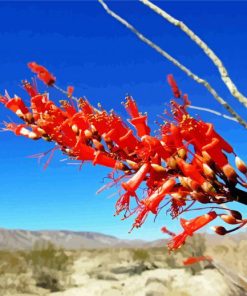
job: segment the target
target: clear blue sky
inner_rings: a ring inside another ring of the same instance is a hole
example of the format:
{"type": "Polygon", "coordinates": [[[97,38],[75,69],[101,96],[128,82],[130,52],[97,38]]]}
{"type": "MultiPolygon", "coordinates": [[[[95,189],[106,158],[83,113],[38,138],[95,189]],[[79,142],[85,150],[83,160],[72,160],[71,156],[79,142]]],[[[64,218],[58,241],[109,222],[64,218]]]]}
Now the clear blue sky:
{"type": "MultiPolygon", "coordinates": [[[[26,67],[27,62],[34,61],[46,66],[57,78],[57,84],[64,88],[68,85],[74,85],[76,96],[87,96],[92,103],[101,102],[106,109],[114,108],[119,114],[125,115],[121,102],[127,92],[137,100],[142,111],[148,111],[151,125],[157,114],[161,114],[171,96],[170,90],[166,82],[166,74],[173,73],[181,89],[189,94],[193,105],[211,108],[225,113],[224,109],[218,104],[204,88],[196,84],[146,45],[137,40],[135,36],[109,16],[96,1],[84,2],[49,2],[0,2],[0,93],[7,89],[11,95],[17,94],[27,99],[19,84],[22,79],[29,79],[33,76],[26,67]]],[[[120,217],[113,217],[116,197],[108,198],[114,191],[95,194],[108,170],[103,168],[85,165],[80,172],[75,166],[68,166],[58,160],[64,157],[58,153],[46,171],[33,159],[26,158],[26,156],[45,151],[52,147],[47,143],[31,141],[16,137],[10,133],[0,133],[0,227],[9,228],[38,229],[65,229],[103,232],[123,238],[138,238],[151,239],[163,237],[159,228],[165,224],[173,230],[177,230],[178,221],[171,221],[163,212],[153,224],[153,217],[139,230],[134,230],[131,236],[127,234],[133,220],[120,221],[120,217]]],[[[246,57],[247,39],[247,2],[203,2],[199,1],[187,2],[169,2],[161,1],[157,3],[176,17],[182,20],[198,33],[215,51],[222,59],[240,90],[247,94],[247,61],[246,57]]],[[[230,95],[222,83],[216,70],[212,64],[194,44],[185,36],[141,4],[135,1],[120,2],[115,0],[111,7],[131,22],[151,39],[157,43],[215,86],[223,97],[228,101],[246,118],[247,112],[230,95]]],[[[246,147],[246,131],[236,123],[202,112],[197,112],[203,119],[214,122],[217,130],[234,146],[236,151],[243,159],[247,160],[246,147]]],[[[0,106],[0,121],[16,120],[15,116],[0,106]]],[[[61,99],[61,95],[53,92],[55,100],[61,99]]],[[[40,83],[40,89],[46,89],[40,83]]]]}

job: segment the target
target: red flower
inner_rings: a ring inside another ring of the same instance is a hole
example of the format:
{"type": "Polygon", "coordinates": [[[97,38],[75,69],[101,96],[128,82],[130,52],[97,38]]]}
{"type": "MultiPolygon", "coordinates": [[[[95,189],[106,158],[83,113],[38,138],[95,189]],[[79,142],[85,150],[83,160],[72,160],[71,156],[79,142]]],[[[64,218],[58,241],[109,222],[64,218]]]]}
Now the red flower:
{"type": "Polygon", "coordinates": [[[162,227],[161,230],[163,233],[167,234],[172,237],[176,236],[177,235],[173,232],[167,229],[167,227],[162,227]]]}
{"type": "Polygon", "coordinates": [[[196,218],[190,220],[180,219],[180,223],[184,230],[183,232],[175,236],[168,245],[169,249],[172,250],[179,248],[185,243],[187,237],[193,235],[193,233],[206,225],[216,218],[217,216],[216,212],[212,211],[204,215],[196,217],[196,218]]]}
{"type": "Polygon", "coordinates": [[[11,99],[6,102],[5,106],[13,112],[16,113],[17,116],[22,117],[29,112],[29,110],[26,106],[22,99],[18,97],[14,97],[16,98],[11,99]]]}
{"type": "Polygon", "coordinates": [[[170,193],[176,183],[175,179],[168,179],[156,190],[148,197],[144,200],[142,202],[152,213],[157,214],[157,210],[159,205],[163,199],[164,199],[166,194],[170,193]]]}
{"type": "Polygon", "coordinates": [[[179,98],[181,95],[181,93],[173,76],[173,74],[172,76],[171,74],[167,76],[167,80],[170,86],[171,87],[175,98],[179,98]]]}
{"type": "Polygon", "coordinates": [[[139,186],[146,176],[150,168],[150,164],[148,163],[146,163],[142,165],[142,166],[134,176],[126,182],[124,182],[121,184],[124,189],[132,195],[136,193],[135,192],[139,186]]]}
{"type": "Polygon", "coordinates": [[[29,64],[28,62],[28,66],[36,75],[37,73],[38,78],[42,81],[47,85],[50,86],[54,84],[56,80],[56,78],[44,67],[34,62],[30,62],[29,64]]]}
{"type": "Polygon", "coordinates": [[[212,258],[208,256],[199,256],[197,257],[190,257],[184,260],[183,263],[185,266],[188,265],[194,264],[202,261],[212,261],[212,258]]]}

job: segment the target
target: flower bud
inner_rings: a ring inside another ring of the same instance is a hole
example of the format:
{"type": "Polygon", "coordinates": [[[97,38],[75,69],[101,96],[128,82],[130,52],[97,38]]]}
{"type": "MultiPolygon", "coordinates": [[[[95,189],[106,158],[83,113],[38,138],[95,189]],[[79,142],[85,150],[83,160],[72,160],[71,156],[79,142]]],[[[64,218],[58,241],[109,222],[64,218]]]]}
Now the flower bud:
{"type": "Polygon", "coordinates": [[[176,160],[172,157],[169,157],[167,160],[167,166],[171,168],[172,169],[176,169],[177,168],[177,164],[176,160]]]}
{"type": "Polygon", "coordinates": [[[169,194],[175,199],[181,199],[182,197],[182,195],[180,193],[176,192],[169,194]]]}
{"type": "Polygon", "coordinates": [[[225,175],[227,178],[228,179],[232,181],[236,181],[237,175],[237,174],[234,169],[230,164],[227,164],[223,166],[222,170],[225,175]]]}
{"type": "Polygon", "coordinates": [[[214,172],[207,164],[203,163],[203,171],[206,177],[210,178],[214,178],[215,175],[214,172]]]}
{"type": "Polygon", "coordinates": [[[77,125],[75,124],[73,124],[72,127],[71,127],[74,133],[78,134],[79,130],[77,125]]]}
{"type": "Polygon", "coordinates": [[[187,153],[186,154],[186,149],[182,148],[181,147],[178,151],[178,154],[180,158],[185,159],[186,159],[187,153]]]}
{"type": "Polygon", "coordinates": [[[237,155],[235,158],[235,162],[236,166],[240,172],[243,172],[241,173],[246,174],[247,172],[247,166],[244,161],[242,161],[237,155]]]}
{"type": "Polygon", "coordinates": [[[200,152],[202,153],[202,156],[204,160],[207,164],[211,164],[213,161],[211,157],[208,153],[209,152],[204,151],[200,152]]]}
{"type": "Polygon", "coordinates": [[[214,202],[218,204],[224,203],[226,201],[226,197],[222,195],[219,194],[215,194],[214,197],[214,202]]]}
{"type": "Polygon", "coordinates": [[[212,192],[216,192],[215,188],[212,186],[212,184],[207,181],[206,181],[201,185],[201,189],[202,188],[204,192],[208,193],[212,192]]]}
{"type": "Polygon", "coordinates": [[[178,177],[180,182],[182,186],[188,189],[190,189],[190,187],[188,183],[188,179],[189,178],[180,176],[178,177]]]}
{"type": "Polygon", "coordinates": [[[25,114],[24,119],[25,121],[29,123],[33,123],[34,121],[34,120],[33,116],[31,112],[29,112],[25,114]]]}
{"type": "Polygon", "coordinates": [[[86,137],[86,138],[91,139],[92,137],[92,132],[87,129],[84,131],[84,133],[86,137]]]}
{"type": "Polygon", "coordinates": [[[155,164],[151,164],[151,165],[155,172],[160,173],[165,173],[166,171],[167,170],[163,167],[159,165],[155,164]]]}
{"type": "Polygon", "coordinates": [[[227,232],[227,230],[222,226],[214,226],[210,228],[217,234],[220,235],[225,235],[227,232]]]}
{"type": "Polygon", "coordinates": [[[206,195],[205,194],[200,192],[194,191],[195,192],[191,193],[191,195],[193,198],[194,199],[203,204],[209,203],[210,202],[210,198],[206,195]]]}
{"type": "Polygon", "coordinates": [[[139,165],[135,162],[127,159],[126,161],[131,168],[135,170],[138,170],[139,169],[139,165]]]}
{"type": "Polygon", "coordinates": [[[200,186],[200,184],[199,183],[195,181],[190,178],[188,178],[188,181],[187,181],[190,188],[194,191],[198,190],[200,186]]]}
{"type": "Polygon", "coordinates": [[[101,151],[105,151],[104,145],[102,143],[95,139],[92,140],[94,145],[96,149],[101,151]]]}
{"type": "Polygon", "coordinates": [[[232,216],[236,219],[238,220],[242,220],[242,216],[240,212],[235,210],[231,210],[230,212],[231,216],[232,216]]]}
{"type": "Polygon", "coordinates": [[[237,224],[239,223],[234,217],[230,215],[222,214],[221,216],[220,214],[220,218],[225,222],[228,224],[237,224]]]}

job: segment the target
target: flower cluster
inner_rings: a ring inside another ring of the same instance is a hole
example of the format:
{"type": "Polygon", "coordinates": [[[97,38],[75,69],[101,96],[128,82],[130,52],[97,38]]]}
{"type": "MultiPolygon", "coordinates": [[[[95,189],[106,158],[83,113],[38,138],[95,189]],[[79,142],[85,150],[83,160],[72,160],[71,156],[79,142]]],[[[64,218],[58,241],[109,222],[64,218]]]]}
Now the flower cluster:
{"type": "MultiPolygon", "coordinates": [[[[229,224],[238,224],[234,229],[227,230],[222,226],[214,227],[215,233],[224,234],[240,228],[247,223],[237,211],[226,210],[227,214],[218,213],[221,208],[217,205],[235,200],[247,204],[246,192],[238,187],[246,187],[245,179],[247,171],[247,166],[235,153],[233,149],[215,130],[213,124],[194,118],[188,113],[187,108],[190,104],[187,95],[182,95],[172,75],[168,75],[168,81],[175,97],[170,102],[171,112],[166,112],[167,119],[160,127],[159,136],[151,135],[151,130],[147,123],[147,115],[140,112],[135,101],[131,96],[127,96],[124,103],[124,107],[129,115],[128,125],[113,111],[108,112],[101,107],[94,108],[86,98],[73,98],[73,87],[68,87],[67,92],[68,99],[60,101],[60,106],[56,105],[49,97],[47,93],[40,93],[34,84],[24,81],[23,86],[30,97],[30,103],[28,107],[20,97],[11,98],[7,93],[0,97],[0,102],[22,119],[22,124],[5,123],[5,129],[13,132],[18,135],[35,140],[41,139],[56,143],[56,149],[59,149],[71,159],[83,162],[88,160],[94,165],[98,164],[111,168],[114,172],[111,176],[114,184],[119,183],[121,189],[119,198],[116,203],[116,216],[123,212],[123,219],[136,214],[133,226],[137,228],[141,226],[150,212],[156,216],[165,205],[173,218],[191,210],[195,210],[194,206],[199,203],[205,208],[205,204],[216,204],[208,209],[208,213],[190,220],[181,219],[182,233],[175,235],[164,227],[162,231],[172,235],[172,239],[168,246],[170,250],[177,249],[185,242],[186,238],[218,217],[229,224]],[[235,156],[237,172],[228,160],[227,153],[235,156]],[[138,196],[137,191],[145,183],[145,189],[142,197],[138,196]],[[113,176],[116,171],[120,176],[116,178],[113,176]]],[[[55,87],[55,77],[44,67],[33,62],[28,64],[31,70],[48,86],[55,87]]]]}

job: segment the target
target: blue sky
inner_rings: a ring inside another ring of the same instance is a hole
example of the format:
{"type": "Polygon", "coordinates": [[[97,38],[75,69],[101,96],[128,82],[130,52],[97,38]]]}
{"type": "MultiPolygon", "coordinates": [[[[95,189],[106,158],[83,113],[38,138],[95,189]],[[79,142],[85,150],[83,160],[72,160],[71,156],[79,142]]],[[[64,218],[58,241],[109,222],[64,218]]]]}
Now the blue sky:
{"type": "MultiPolygon", "coordinates": [[[[126,115],[120,104],[127,92],[136,99],[142,111],[148,111],[150,125],[162,113],[172,94],[166,82],[166,74],[173,73],[181,89],[189,95],[193,105],[210,108],[226,113],[204,88],[195,83],[151,49],[141,42],[130,32],[109,16],[96,1],[66,2],[46,2],[0,2],[0,17],[1,21],[0,34],[0,93],[7,89],[11,95],[16,94],[28,99],[20,86],[21,79],[29,79],[33,76],[26,67],[27,62],[35,61],[47,67],[57,78],[57,84],[65,89],[67,85],[74,85],[76,96],[85,96],[94,104],[101,102],[106,109],[114,108],[118,114],[126,115]]],[[[33,159],[25,157],[51,148],[51,144],[26,140],[8,133],[0,133],[0,227],[31,229],[65,229],[103,232],[123,238],[134,238],[153,239],[162,237],[160,227],[165,225],[177,231],[178,221],[171,221],[163,212],[153,224],[153,217],[140,229],[128,234],[133,220],[120,221],[120,217],[113,217],[116,197],[108,198],[114,191],[104,192],[99,195],[95,194],[108,170],[104,168],[85,165],[80,172],[75,166],[69,166],[59,161],[64,157],[58,153],[46,171],[33,159]]],[[[215,51],[222,59],[229,70],[231,76],[241,91],[247,94],[247,61],[246,57],[247,35],[246,2],[203,2],[199,1],[187,2],[171,2],[159,1],[158,4],[177,18],[182,20],[201,36],[215,51]]],[[[212,64],[203,54],[187,37],[137,1],[114,1],[108,4],[154,41],[211,83],[228,102],[246,118],[246,110],[233,99],[221,81],[217,71],[212,64]]],[[[192,112],[215,124],[217,130],[234,146],[237,153],[246,161],[246,131],[236,123],[204,112],[192,112]]],[[[15,120],[15,116],[0,106],[0,121],[15,120]]],[[[55,100],[61,99],[61,94],[51,91],[55,100]]],[[[40,83],[40,89],[46,90],[45,86],[40,83]]]]}

